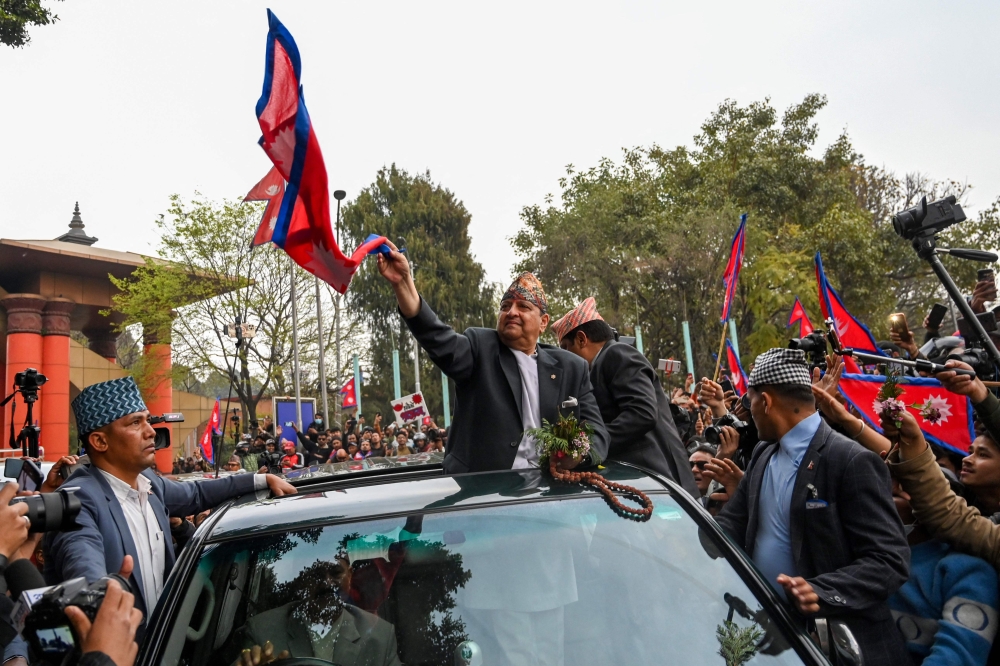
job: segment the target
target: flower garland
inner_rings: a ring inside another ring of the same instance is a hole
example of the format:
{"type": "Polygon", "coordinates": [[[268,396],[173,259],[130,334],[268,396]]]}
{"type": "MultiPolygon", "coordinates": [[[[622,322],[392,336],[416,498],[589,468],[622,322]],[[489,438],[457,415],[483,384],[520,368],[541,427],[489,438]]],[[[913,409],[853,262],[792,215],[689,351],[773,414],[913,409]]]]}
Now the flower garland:
{"type": "Polygon", "coordinates": [[[571,470],[562,470],[558,468],[558,461],[567,457],[577,461],[582,459],[590,452],[593,429],[588,423],[578,421],[574,415],[564,416],[560,413],[557,423],[553,424],[544,419],[542,427],[528,430],[526,434],[535,438],[539,460],[539,466],[543,469],[547,468],[554,479],[566,483],[589,485],[602,494],[606,500],[619,515],[638,521],[646,521],[652,516],[653,503],[646,494],[636,488],[610,481],[596,472],[579,472],[571,470]],[[639,508],[626,505],[615,495],[615,491],[643,506],[639,508]]]}

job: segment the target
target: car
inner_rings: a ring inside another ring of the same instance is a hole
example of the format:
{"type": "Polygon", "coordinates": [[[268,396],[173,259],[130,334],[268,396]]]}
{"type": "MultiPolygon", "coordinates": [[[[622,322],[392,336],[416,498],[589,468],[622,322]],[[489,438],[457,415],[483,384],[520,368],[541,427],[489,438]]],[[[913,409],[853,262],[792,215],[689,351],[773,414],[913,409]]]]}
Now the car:
{"type": "MultiPolygon", "coordinates": [[[[212,512],[180,555],[147,626],[137,663],[194,666],[237,663],[264,654],[277,666],[484,664],[828,664],[824,651],[793,622],[789,609],[695,499],[672,481],[631,464],[609,463],[599,471],[604,478],[642,490],[653,503],[653,514],[643,521],[626,517],[590,487],[560,482],[538,469],[450,475],[434,464],[361,469],[349,474],[308,476],[294,480],[299,494],[277,498],[244,495],[212,512]]],[[[841,663],[859,663],[851,633],[840,624],[826,632],[841,663]]]]}

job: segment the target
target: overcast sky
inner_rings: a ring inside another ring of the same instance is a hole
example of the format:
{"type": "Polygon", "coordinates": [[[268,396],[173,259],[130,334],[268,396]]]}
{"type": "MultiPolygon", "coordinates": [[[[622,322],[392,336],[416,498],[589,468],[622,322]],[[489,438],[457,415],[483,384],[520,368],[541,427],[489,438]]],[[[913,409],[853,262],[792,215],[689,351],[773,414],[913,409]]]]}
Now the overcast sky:
{"type": "Polygon", "coordinates": [[[472,214],[472,249],[492,280],[507,281],[515,256],[507,239],[519,229],[519,209],[554,193],[568,163],[581,169],[636,145],[688,145],[704,119],[727,97],[744,104],[769,96],[780,111],[812,91],[828,95],[830,105],[819,115],[822,147],[845,129],[868,160],[901,173],[914,170],[972,182],[972,211],[1000,195],[998,108],[1000,5],[994,2],[583,2],[369,2],[252,0],[153,3],[130,0],[68,0],[51,4],[62,18],[56,25],[31,29],[32,43],[24,49],[0,48],[0,238],[53,238],[64,232],[77,199],[89,232],[102,247],[151,253],[156,244],[154,221],[172,194],[241,197],[268,169],[253,109],[262,87],[267,5],[293,33],[302,55],[305,95],[330,173],[330,189],[345,189],[351,199],[391,162],[412,172],[430,170],[433,178],[457,194],[472,214]]]}

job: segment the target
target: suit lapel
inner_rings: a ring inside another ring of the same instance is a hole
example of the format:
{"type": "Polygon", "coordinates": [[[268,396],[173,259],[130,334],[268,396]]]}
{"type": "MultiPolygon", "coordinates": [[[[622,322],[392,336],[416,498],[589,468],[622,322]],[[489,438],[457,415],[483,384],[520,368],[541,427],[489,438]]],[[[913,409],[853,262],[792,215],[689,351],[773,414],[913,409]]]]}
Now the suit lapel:
{"type": "Polygon", "coordinates": [[[555,355],[538,346],[537,348],[538,360],[539,404],[540,418],[555,423],[558,419],[558,408],[560,403],[562,379],[562,370],[561,365],[555,355]]]}
{"type": "Polygon", "coordinates": [[[107,480],[99,469],[93,467],[92,474],[102,488],[108,503],[111,514],[121,537],[124,549],[126,555],[131,555],[133,563],[133,570],[132,575],[136,582],[137,588],[145,603],[146,615],[152,610],[151,606],[145,598],[145,591],[139,564],[138,553],[127,521],[118,499],[107,480]]]}
{"type": "MultiPolygon", "coordinates": [[[[827,439],[832,431],[822,420],[798,468],[791,498],[790,517],[790,536],[792,548],[793,562],[798,562],[802,551],[806,514],[806,501],[811,499],[809,485],[814,482],[822,457],[822,450],[825,446],[827,439]]],[[[826,499],[818,495],[817,499],[826,499]]]]}
{"type": "Polygon", "coordinates": [[[592,385],[596,387],[598,374],[607,355],[604,352],[612,345],[616,344],[614,340],[608,340],[593,362],[590,367],[590,377],[592,385]]]}
{"type": "Polygon", "coordinates": [[[518,409],[518,414],[523,424],[522,386],[520,374],[517,363],[512,351],[501,342],[500,345],[499,362],[512,392],[518,409]]]}
{"type": "Polygon", "coordinates": [[[354,617],[345,606],[341,620],[340,632],[335,645],[332,661],[336,664],[359,664],[360,646],[361,636],[357,629],[354,617]]]}

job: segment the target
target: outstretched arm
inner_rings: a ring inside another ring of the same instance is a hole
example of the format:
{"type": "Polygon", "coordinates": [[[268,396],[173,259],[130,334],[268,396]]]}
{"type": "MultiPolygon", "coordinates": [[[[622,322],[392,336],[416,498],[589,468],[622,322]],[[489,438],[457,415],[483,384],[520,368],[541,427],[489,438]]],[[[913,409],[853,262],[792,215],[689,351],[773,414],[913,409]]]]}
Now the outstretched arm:
{"type": "Polygon", "coordinates": [[[396,247],[393,243],[387,240],[386,244],[392,249],[389,255],[379,254],[377,258],[377,264],[379,272],[391,285],[396,297],[401,312],[404,318],[409,319],[417,315],[420,309],[420,297],[416,289],[410,270],[408,259],[396,247]]]}

